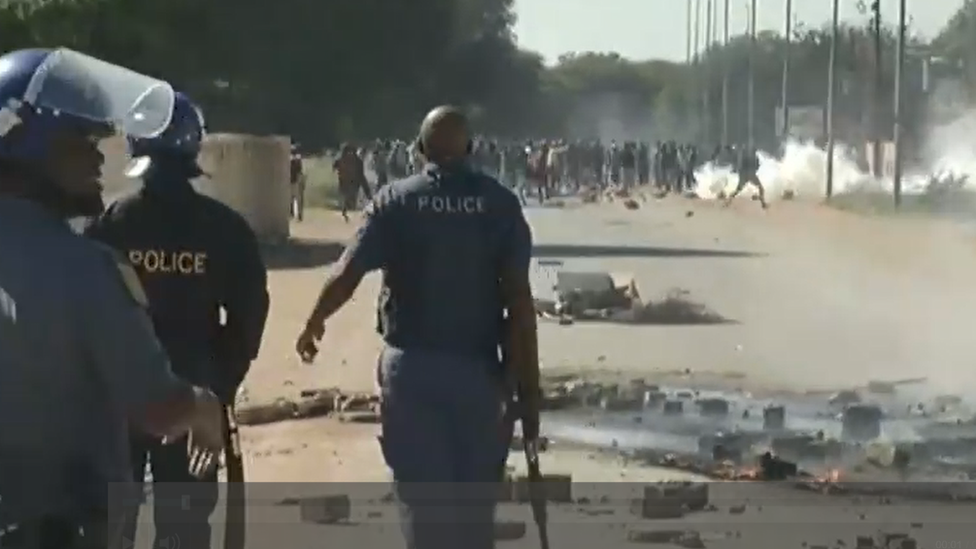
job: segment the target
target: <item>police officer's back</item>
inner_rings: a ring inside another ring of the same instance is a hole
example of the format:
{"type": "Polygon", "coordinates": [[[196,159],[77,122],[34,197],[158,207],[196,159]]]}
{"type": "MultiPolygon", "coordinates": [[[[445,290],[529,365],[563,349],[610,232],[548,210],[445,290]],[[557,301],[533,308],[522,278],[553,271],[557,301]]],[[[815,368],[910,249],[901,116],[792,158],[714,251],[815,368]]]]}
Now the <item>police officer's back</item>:
{"type": "Polygon", "coordinates": [[[198,442],[219,450],[221,413],[215,398],[175,377],[144,313],[145,297],[132,270],[112,250],[76,235],[66,223],[66,217],[95,214],[100,206],[98,177],[103,159],[95,144],[114,125],[133,134],[150,134],[164,127],[172,111],[172,89],[168,84],[69,50],[21,50],[0,57],[0,214],[0,403],[0,547],[104,547],[117,541],[115,526],[126,496],[129,477],[127,438],[129,426],[163,436],[178,436],[192,426],[198,442]]]}
{"type": "Polygon", "coordinates": [[[366,271],[383,270],[383,284],[379,304],[380,332],[386,344],[378,374],[383,395],[381,448],[399,486],[398,495],[409,511],[407,519],[413,547],[491,547],[494,503],[498,490],[489,490],[477,504],[477,492],[500,480],[499,464],[508,452],[501,413],[506,392],[511,390],[499,359],[499,344],[508,339],[515,344],[511,377],[537,387],[538,381],[534,312],[528,280],[532,238],[517,196],[494,179],[469,166],[462,141],[468,137],[465,117],[456,109],[434,109],[422,126],[418,143],[429,163],[414,176],[388,184],[374,198],[363,225],[337,266],[296,345],[304,360],[312,360],[326,319],[350,297],[366,271]],[[516,318],[517,337],[503,330],[504,310],[516,318]],[[450,499],[432,509],[422,503],[431,496],[450,499]],[[458,516],[444,517],[445,508],[458,516]]]}

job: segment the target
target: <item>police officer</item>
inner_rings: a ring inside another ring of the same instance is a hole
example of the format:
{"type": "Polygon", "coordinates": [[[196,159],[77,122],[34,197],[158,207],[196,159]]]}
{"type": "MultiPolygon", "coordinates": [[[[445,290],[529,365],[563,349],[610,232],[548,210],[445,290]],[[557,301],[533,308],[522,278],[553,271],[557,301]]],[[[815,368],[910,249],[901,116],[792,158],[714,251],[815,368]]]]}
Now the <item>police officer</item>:
{"type": "MultiPolygon", "coordinates": [[[[214,391],[224,404],[230,404],[259,349],[268,311],[267,275],[253,231],[240,215],[218,201],[195,192],[190,180],[203,174],[196,162],[205,129],[201,112],[184,94],[177,93],[171,122],[164,132],[152,138],[129,139],[131,162],[126,175],[143,178],[141,190],[118,200],[88,226],[86,234],[115,248],[129,258],[146,290],[155,331],[172,360],[174,370],[180,375],[214,391]]],[[[156,437],[133,434],[131,445],[134,482],[142,484],[148,459],[154,478],[156,546],[174,538],[184,547],[209,547],[210,540],[209,518],[218,502],[216,467],[192,472],[185,444],[164,444],[156,437]]],[[[136,525],[134,515],[126,525],[129,539],[134,539],[136,525]]]]}
{"type": "MultiPolygon", "coordinates": [[[[359,230],[324,287],[295,348],[306,363],[314,359],[326,322],[352,295],[366,272],[382,269],[383,279],[379,308],[379,331],[387,345],[380,356],[378,376],[382,393],[382,452],[393,474],[404,513],[404,528],[410,548],[488,548],[493,546],[493,515],[500,473],[498,464],[508,452],[502,408],[513,381],[536,396],[539,381],[535,317],[528,275],[532,244],[530,231],[517,197],[500,182],[469,166],[470,143],[467,119],[459,109],[440,106],[429,113],[422,123],[417,144],[428,163],[414,176],[390,183],[377,193],[359,230]],[[507,337],[509,357],[505,371],[500,363],[498,348],[507,337]],[[502,323],[503,310],[510,316],[507,334],[502,323]]],[[[537,423],[538,398],[525,402],[525,416],[537,423]]]]}
{"type": "Polygon", "coordinates": [[[212,393],[175,377],[144,310],[145,295],[131,267],[111,249],[74,234],[65,218],[98,213],[102,157],[96,139],[111,133],[113,125],[130,135],[149,136],[163,129],[172,111],[173,91],[169,84],[67,49],[19,50],[0,56],[0,257],[0,324],[0,534],[0,547],[38,548],[111,547],[118,544],[122,517],[132,485],[127,433],[130,425],[159,436],[179,438],[192,428],[194,443],[211,452],[221,449],[221,405],[212,393]]]}

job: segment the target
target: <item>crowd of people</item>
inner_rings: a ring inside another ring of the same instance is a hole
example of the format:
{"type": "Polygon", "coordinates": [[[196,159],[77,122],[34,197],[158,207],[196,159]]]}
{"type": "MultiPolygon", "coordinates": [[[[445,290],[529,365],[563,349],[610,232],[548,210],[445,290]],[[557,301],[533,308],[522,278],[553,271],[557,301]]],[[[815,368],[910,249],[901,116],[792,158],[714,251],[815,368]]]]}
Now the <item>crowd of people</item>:
{"type": "MultiPolygon", "coordinates": [[[[648,141],[616,141],[553,139],[523,140],[504,140],[481,137],[473,140],[471,162],[515,191],[524,205],[532,198],[542,203],[555,195],[576,192],[585,187],[631,189],[635,186],[653,184],[663,192],[681,194],[694,192],[697,185],[695,173],[706,163],[729,166],[739,175],[738,186],[726,199],[730,200],[751,184],[757,188],[762,205],[766,206],[764,189],[757,176],[759,164],[755,149],[744,146],[717,146],[706,152],[699,145],[660,140],[652,146],[648,141]]],[[[421,169],[423,162],[413,143],[398,139],[377,139],[364,145],[343,144],[333,166],[338,175],[344,216],[359,202],[359,196],[370,198],[373,189],[381,187],[390,181],[405,177],[421,169]]]]}

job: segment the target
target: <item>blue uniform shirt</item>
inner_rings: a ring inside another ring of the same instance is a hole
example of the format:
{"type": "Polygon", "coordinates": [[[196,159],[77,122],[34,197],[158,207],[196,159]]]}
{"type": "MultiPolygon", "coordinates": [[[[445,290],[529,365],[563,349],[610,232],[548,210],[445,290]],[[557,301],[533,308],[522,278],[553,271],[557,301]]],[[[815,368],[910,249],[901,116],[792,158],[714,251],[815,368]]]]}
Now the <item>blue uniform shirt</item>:
{"type": "Polygon", "coordinates": [[[77,516],[106,505],[108,483],[131,483],[127,418],[146,409],[147,404],[168,399],[182,383],[172,374],[167,358],[154,335],[134,274],[119,256],[106,247],[73,233],[65,222],[34,203],[0,197],[0,311],[0,499],[0,526],[36,518],[43,514],[77,516]]]}
{"type": "Polygon", "coordinates": [[[465,165],[446,168],[428,165],[417,174],[382,187],[367,210],[365,222],[347,251],[350,267],[361,273],[383,269],[383,284],[378,307],[379,331],[388,345],[408,351],[421,350],[497,360],[501,332],[502,304],[499,285],[499,273],[506,268],[529,269],[532,241],[530,231],[517,197],[496,180],[465,165]]]}

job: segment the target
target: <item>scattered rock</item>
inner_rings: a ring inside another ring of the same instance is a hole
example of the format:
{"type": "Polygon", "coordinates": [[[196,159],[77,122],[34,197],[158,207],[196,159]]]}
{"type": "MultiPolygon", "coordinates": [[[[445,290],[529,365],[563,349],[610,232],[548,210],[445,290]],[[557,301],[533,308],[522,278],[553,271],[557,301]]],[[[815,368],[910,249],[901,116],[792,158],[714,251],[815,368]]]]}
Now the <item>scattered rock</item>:
{"type": "Polygon", "coordinates": [[[736,515],[740,515],[745,513],[746,509],[746,504],[737,504],[739,505],[734,505],[729,508],[729,514],[736,515]]]}
{"type": "Polygon", "coordinates": [[[644,529],[640,530],[632,530],[627,533],[627,540],[633,543],[650,544],[670,544],[675,543],[686,533],[681,530],[657,530],[644,529]]]}
{"type": "Polygon", "coordinates": [[[347,521],[351,515],[351,500],[347,494],[338,495],[303,499],[299,501],[300,513],[300,520],[307,523],[332,524],[347,521]]]}
{"type": "Polygon", "coordinates": [[[641,517],[649,519],[658,519],[679,518],[689,511],[700,511],[705,509],[709,503],[708,484],[685,482],[665,482],[649,486],[645,486],[642,499],[635,501],[633,511],[641,517]]]}
{"type": "Polygon", "coordinates": [[[239,425],[259,425],[289,420],[322,416],[338,412],[370,412],[374,410],[379,400],[378,396],[365,394],[343,394],[336,388],[327,388],[323,389],[307,389],[301,391],[298,399],[294,400],[281,398],[269,403],[239,406],[236,411],[239,425]]]}
{"type": "MultiPolygon", "coordinates": [[[[557,503],[572,503],[572,475],[556,474],[544,474],[541,483],[546,501],[557,503]]],[[[527,503],[531,501],[530,493],[531,483],[526,475],[520,475],[514,479],[514,501],[522,503],[527,503]]]]}
{"type": "Polygon", "coordinates": [[[342,413],[338,416],[341,422],[356,423],[362,423],[377,424],[381,422],[381,418],[379,414],[372,410],[367,411],[355,411],[342,413]]]}
{"type": "Polygon", "coordinates": [[[236,411],[238,423],[242,425],[259,425],[283,421],[296,417],[298,409],[295,403],[284,398],[280,398],[270,403],[249,406],[238,408],[236,411]]]}

